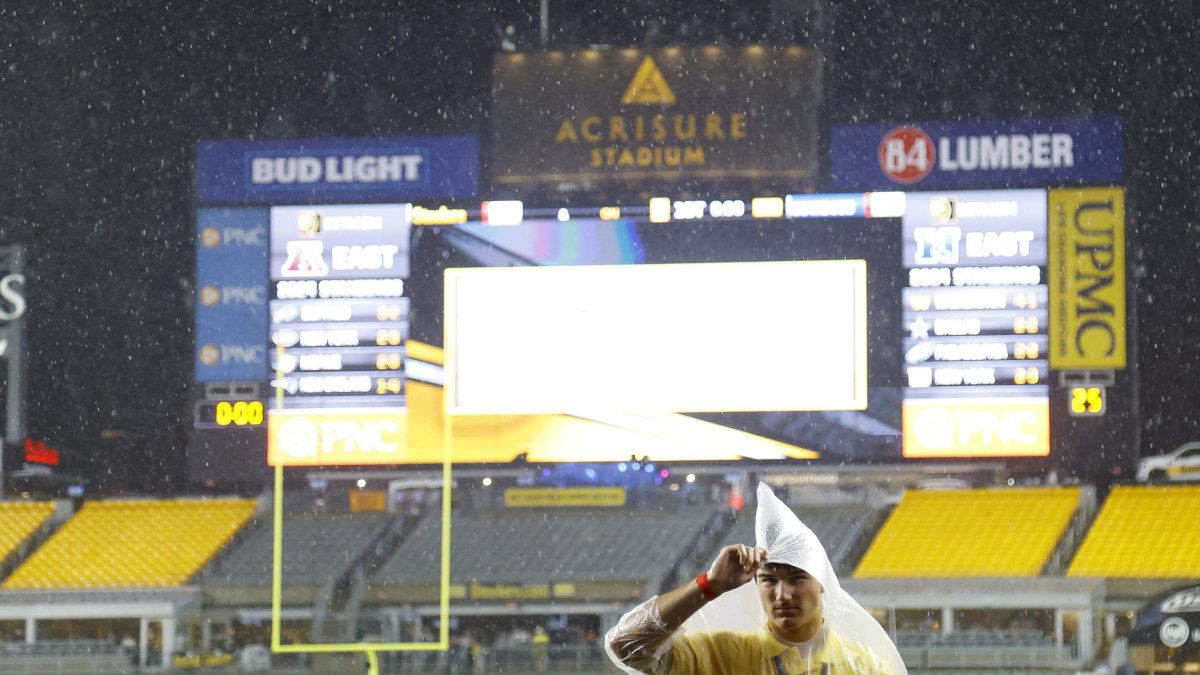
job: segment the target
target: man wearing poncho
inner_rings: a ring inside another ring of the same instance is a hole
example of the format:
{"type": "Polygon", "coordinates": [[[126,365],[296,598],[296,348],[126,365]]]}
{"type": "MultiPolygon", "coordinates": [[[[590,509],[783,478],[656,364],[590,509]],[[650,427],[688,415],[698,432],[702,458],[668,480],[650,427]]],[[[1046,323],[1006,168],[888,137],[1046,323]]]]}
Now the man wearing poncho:
{"type": "Polygon", "coordinates": [[[708,571],[674,590],[648,600],[627,613],[606,636],[605,648],[613,662],[626,673],[648,675],[794,675],[800,673],[818,675],[865,674],[906,675],[907,671],[894,646],[879,624],[852,598],[842,590],[826,554],[815,534],[761,482],[756,515],[756,548],[736,544],[723,548],[708,571]]]}

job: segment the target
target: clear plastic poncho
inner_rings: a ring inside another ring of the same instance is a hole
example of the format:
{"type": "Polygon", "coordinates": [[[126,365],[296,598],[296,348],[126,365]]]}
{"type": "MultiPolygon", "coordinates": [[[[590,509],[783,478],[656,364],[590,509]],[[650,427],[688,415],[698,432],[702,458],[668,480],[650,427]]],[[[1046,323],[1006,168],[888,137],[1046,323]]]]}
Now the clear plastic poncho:
{"type": "Polygon", "coordinates": [[[877,621],[842,589],[819,538],[762,482],[757,490],[756,545],[768,551],[768,563],[782,563],[802,569],[823,586],[824,626],[810,642],[795,644],[777,638],[769,632],[767,617],[759,599],[755,580],[710,601],[675,631],[670,631],[658,614],[657,596],[630,610],[606,636],[605,647],[611,659],[624,672],[637,675],[663,675],[667,673],[703,673],[707,675],[793,675],[800,672],[827,675],[878,673],[889,675],[907,675],[907,670],[892,641],[877,621]]]}

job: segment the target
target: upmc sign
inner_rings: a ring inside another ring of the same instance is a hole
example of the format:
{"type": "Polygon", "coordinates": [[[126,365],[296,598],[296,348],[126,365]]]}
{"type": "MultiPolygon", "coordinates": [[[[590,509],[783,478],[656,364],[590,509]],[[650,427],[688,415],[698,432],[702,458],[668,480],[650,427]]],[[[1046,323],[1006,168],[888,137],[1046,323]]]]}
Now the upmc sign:
{"type": "Polygon", "coordinates": [[[1114,118],[1081,119],[1019,120],[1004,122],[903,124],[860,126],[834,126],[832,138],[832,188],[850,190],[888,189],[897,187],[1039,186],[1084,183],[1119,183],[1124,170],[1121,120],[1114,118]]]}

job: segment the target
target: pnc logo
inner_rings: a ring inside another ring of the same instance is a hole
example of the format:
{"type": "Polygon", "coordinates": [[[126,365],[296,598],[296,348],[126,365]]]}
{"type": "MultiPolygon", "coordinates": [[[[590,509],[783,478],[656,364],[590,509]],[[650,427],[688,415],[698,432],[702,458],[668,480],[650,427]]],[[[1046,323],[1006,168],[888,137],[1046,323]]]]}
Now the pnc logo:
{"type": "Polygon", "coordinates": [[[212,226],[204,228],[199,235],[201,244],[207,248],[215,248],[223,243],[230,246],[238,245],[258,247],[265,246],[266,242],[266,231],[264,227],[254,227],[248,228],[230,227],[222,229],[212,226]]]}
{"type": "Polygon", "coordinates": [[[292,417],[281,423],[276,434],[275,443],[285,464],[290,461],[300,463],[320,457],[322,462],[339,463],[377,463],[394,457],[401,449],[395,441],[402,430],[401,425],[394,421],[385,419],[352,419],[333,417],[328,419],[317,417],[292,417]]]}
{"type": "Polygon", "coordinates": [[[201,346],[197,353],[197,357],[200,363],[205,366],[215,366],[219,364],[229,364],[252,365],[265,363],[266,347],[258,345],[235,345],[227,344],[219,346],[209,343],[201,346]]]}
{"type": "Polygon", "coordinates": [[[199,299],[202,305],[209,307],[217,305],[221,299],[221,292],[216,286],[208,285],[201,288],[199,292],[199,299]]]}
{"type": "Polygon", "coordinates": [[[215,366],[220,360],[221,354],[219,349],[216,345],[210,344],[205,344],[199,349],[198,358],[201,363],[206,366],[215,366]]]}
{"type": "Polygon", "coordinates": [[[200,234],[200,242],[207,248],[213,248],[221,244],[222,238],[220,230],[218,228],[209,226],[203,229],[200,234]]]}
{"type": "Polygon", "coordinates": [[[878,159],[881,170],[892,180],[900,183],[909,184],[921,181],[933,170],[936,157],[933,140],[927,133],[916,127],[906,126],[891,130],[883,138],[878,148],[878,159]]]}
{"type": "Polygon", "coordinates": [[[219,304],[228,305],[251,305],[260,306],[266,304],[266,288],[259,286],[227,286],[223,289],[214,285],[205,285],[198,293],[201,304],[207,307],[212,307],[219,304]]]}
{"type": "Polygon", "coordinates": [[[1048,403],[1043,400],[1025,400],[975,399],[969,400],[909,399],[904,402],[902,410],[904,444],[903,451],[904,457],[969,457],[1046,456],[1048,452],[1048,403]]]}

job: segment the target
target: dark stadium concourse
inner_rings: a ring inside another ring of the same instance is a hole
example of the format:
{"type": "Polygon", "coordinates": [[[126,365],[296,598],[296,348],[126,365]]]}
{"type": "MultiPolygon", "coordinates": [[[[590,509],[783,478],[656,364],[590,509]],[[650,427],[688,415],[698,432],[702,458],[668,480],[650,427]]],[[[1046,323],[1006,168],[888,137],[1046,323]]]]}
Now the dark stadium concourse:
{"type": "MultiPolygon", "coordinates": [[[[869,619],[869,631],[820,634],[861,646],[877,632],[910,672],[1157,673],[1199,670],[1200,468],[1189,442],[1200,441],[1198,306],[1197,13],[1192,4],[782,0],[395,2],[16,2],[0,7],[0,146],[8,179],[0,195],[0,367],[4,428],[0,465],[0,673],[247,673],[617,672],[606,636],[653,596],[709,601],[724,546],[763,544],[756,517],[760,481],[810,528],[832,573],[869,619]]],[[[784,647],[772,672],[840,671],[827,642],[784,647]]],[[[773,631],[773,607],[738,628],[773,631]]]]}

